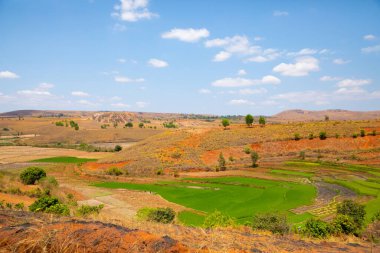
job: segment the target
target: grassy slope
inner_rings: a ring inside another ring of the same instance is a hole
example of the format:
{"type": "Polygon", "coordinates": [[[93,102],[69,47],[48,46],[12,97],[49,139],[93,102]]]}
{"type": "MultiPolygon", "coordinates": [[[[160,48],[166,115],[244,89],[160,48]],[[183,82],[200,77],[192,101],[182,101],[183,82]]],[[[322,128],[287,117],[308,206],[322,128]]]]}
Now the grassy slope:
{"type": "MultiPolygon", "coordinates": [[[[139,184],[108,182],[94,184],[97,186],[111,188],[122,188],[156,192],[169,201],[180,204],[184,206],[208,213],[217,210],[221,211],[236,218],[242,222],[249,220],[254,213],[264,213],[269,211],[288,212],[291,221],[298,222],[301,218],[287,211],[301,205],[310,204],[316,195],[316,191],[313,186],[286,182],[281,182],[251,178],[229,177],[224,178],[204,179],[189,179],[185,182],[170,182],[154,184],[139,184]]],[[[188,219],[190,220],[198,219],[193,216],[188,219]]],[[[302,220],[310,215],[304,215],[301,219],[302,220]]],[[[190,214],[181,214],[187,216],[190,214]]]]}

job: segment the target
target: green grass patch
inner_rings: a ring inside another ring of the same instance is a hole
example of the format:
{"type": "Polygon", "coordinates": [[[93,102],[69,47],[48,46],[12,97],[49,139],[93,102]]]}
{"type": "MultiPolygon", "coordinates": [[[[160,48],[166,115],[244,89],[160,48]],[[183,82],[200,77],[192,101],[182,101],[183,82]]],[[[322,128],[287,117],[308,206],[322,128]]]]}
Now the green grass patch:
{"type": "Polygon", "coordinates": [[[283,170],[274,169],[270,171],[270,173],[277,174],[292,176],[306,177],[309,178],[313,176],[315,174],[311,173],[298,171],[295,171],[283,170]]]}
{"type": "Polygon", "coordinates": [[[287,166],[307,167],[315,167],[320,166],[320,163],[311,162],[299,161],[287,161],[284,164],[287,166]]]}
{"type": "MultiPolygon", "coordinates": [[[[324,180],[328,183],[337,184],[350,189],[361,195],[378,196],[379,192],[379,189],[374,188],[372,184],[369,184],[373,182],[370,182],[358,180],[352,181],[348,181],[336,179],[326,179],[324,180]]],[[[376,185],[378,184],[374,183],[372,183],[376,185]]]]}
{"type": "Polygon", "coordinates": [[[182,223],[188,226],[193,226],[198,227],[203,225],[205,218],[205,216],[200,215],[190,211],[183,211],[178,213],[178,220],[182,223]]]}
{"type": "MultiPolygon", "coordinates": [[[[311,185],[289,182],[240,177],[222,177],[220,178],[188,178],[182,181],[163,182],[154,184],[139,184],[115,182],[106,182],[93,184],[96,186],[116,189],[120,188],[154,192],[171,202],[177,203],[183,206],[208,213],[218,210],[243,222],[251,219],[252,215],[256,213],[279,212],[287,212],[291,209],[303,205],[311,204],[316,195],[316,191],[315,187],[311,185]]],[[[193,215],[186,213],[182,214],[194,223],[197,218],[193,215]]],[[[186,221],[187,218],[181,218],[186,221]]]]}
{"type": "Polygon", "coordinates": [[[31,161],[31,162],[50,163],[83,163],[93,161],[97,161],[97,159],[82,158],[63,156],[61,157],[54,157],[39,159],[31,161]]]}

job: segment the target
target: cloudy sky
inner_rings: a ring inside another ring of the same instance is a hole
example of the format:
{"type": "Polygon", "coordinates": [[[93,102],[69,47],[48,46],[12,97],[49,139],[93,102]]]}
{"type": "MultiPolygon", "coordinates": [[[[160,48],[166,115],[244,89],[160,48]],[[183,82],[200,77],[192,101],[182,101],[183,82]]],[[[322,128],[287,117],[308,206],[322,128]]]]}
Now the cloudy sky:
{"type": "Polygon", "coordinates": [[[23,109],[113,110],[226,114],[243,114],[248,113],[269,115],[288,109],[302,109],[321,110],[325,109],[380,110],[380,1],[330,1],[296,1],[194,0],[188,1],[166,0],[0,0],[0,112],[23,109]]]}

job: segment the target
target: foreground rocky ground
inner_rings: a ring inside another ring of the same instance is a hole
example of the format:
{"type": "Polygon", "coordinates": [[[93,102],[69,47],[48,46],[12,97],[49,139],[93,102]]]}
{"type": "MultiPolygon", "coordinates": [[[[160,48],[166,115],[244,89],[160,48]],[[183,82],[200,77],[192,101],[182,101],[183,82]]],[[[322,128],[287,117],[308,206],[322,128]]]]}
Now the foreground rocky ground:
{"type": "Polygon", "coordinates": [[[56,217],[47,215],[0,210],[0,252],[379,252],[379,248],[364,242],[342,242],[306,241],[291,237],[276,236],[265,234],[254,234],[247,230],[227,230],[207,231],[177,226],[177,230],[183,230],[180,243],[175,234],[163,235],[165,234],[156,235],[136,229],[132,229],[117,225],[95,221],[56,217]]]}

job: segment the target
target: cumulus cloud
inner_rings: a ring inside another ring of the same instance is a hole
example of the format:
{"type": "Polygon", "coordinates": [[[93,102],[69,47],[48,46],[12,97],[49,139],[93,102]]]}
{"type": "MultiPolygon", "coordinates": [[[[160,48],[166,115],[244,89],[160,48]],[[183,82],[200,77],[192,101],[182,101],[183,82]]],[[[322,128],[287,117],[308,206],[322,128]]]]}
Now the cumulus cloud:
{"type": "Polygon", "coordinates": [[[231,105],[254,105],[254,102],[248,101],[249,100],[239,99],[232,99],[234,100],[230,100],[229,103],[231,105]]]}
{"type": "Polygon", "coordinates": [[[157,17],[158,15],[149,11],[148,7],[149,1],[147,0],[120,0],[120,4],[115,5],[114,10],[115,8],[115,12],[112,13],[112,17],[113,16],[120,18],[121,20],[130,22],[134,22],[138,21],[142,19],[150,19],[154,17],[157,17]]]}
{"type": "Polygon", "coordinates": [[[380,44],[378,45],[372,46],[364,48],[363,48],[360,50],[364,53],[375,53],[380,52],[380,44]]]}
{"type": "Polygon", "coordinates": [[[163,68],[168,66],[168,63],[165,61],[153,58],[149,60],[148,63],[151,66],[157,68],[163,68]]]}
{"type": "Polygon", "coordinates": [[[15,73],[10,71],[9,71],[0,71],[0,79],[15,79],[20,77],[15,73]]]}
{"type": "Polygon", "coordinates": [[[75,91],[71,92],[72,97],[73,96],[82,97],[87,97],[91,96],[87,93],[82,91],[75,91]]]}
{"type": "Polygon", "coordinates": [[[273,16],[279,17],[280,16],[287,16],[290,14],[286,11],[283,11],[277,10],[273,12],[273,16]]]}
{"type": "Polygon", "coordinates": [[[208,30],[204,28],[198,29],[191,28],[185,29],[181,29],[175,28],[171,30],[162,34],[161,37],[165,39],[177,39],[184,42],[196,42],[203,38],[207,38],[210,34],[208,30]]]}
{"type": "Polygon", "coordinates": [[[334,59],[333,62],[334,64],[341,65],[346,64],[352,61],[348,60],[346,60],[339,58],[336,59],[334,59]]]}
{"type": "Polygon", "coordinates": [[[369,79],[345,79],[337,83],[337,86],[341,88],[354,87],[356,87],[366,85],[371,83],[373,81],[369,79]]]}
{"type": "Polygon", "coordinates": [[[281,80],[274,76],[268,75],[266,76],[265,76],[261,79],[250,79],[238,77],[234,78],[229,77],[217,80],[212,83],[212,86],[219,87],[245,87],[254,85],[267,84],[277,84],[281,83],[281,80]]]}
{"type": "Polygon", "coordinates": [[[371,40],[375,40],[376,38],[377,37],[372,34],[369,34],[362,37],[364,38],[362,39],[370,41],[371,40]]]}
{"type": "Polygon", "coordinates": [[[115,82],[124,83],[140,83],[145,81],[145,79],[141,78],[134,79],[127,77],[121,76],[117,76],[115,77],[114,78],[115,82]]]}
{"type": "Polygon", "coordinates": [[[199,89],[198,92],[202,94],[208,94],[212,92],[208,89],[199,89]]]}
{"type": "Polygon", "coordinates": [[[224,51],[222,51],[220,52],[214,56],[214,57],[213,61],[216,62],[221,62],[226,60],[230,58],[231,57],[231,53],[224,51]]]}
{"type": "Polygon", "coordinates": [[[339,77],[326,76],[322,76],[320,79],[320,81],[325,81],[323,82],[328,81],[337,81],[343,79],[339,77]]]}
{"type": "Polygon", "coordinates": [[[285,76],[307,76],[310,72],[314,72],[319,71],[319,63],[318,59],[315,58],[310,56],[304,56],[306,57],[302,57],[296,58],[295,63],[291,63],[287,64],[286,63],[282,63],[274,67],[272,71],[277,72],[285,76]]]}

